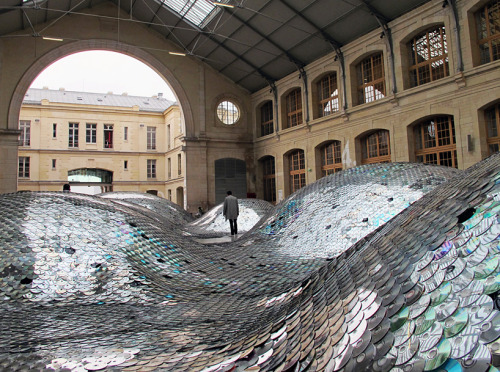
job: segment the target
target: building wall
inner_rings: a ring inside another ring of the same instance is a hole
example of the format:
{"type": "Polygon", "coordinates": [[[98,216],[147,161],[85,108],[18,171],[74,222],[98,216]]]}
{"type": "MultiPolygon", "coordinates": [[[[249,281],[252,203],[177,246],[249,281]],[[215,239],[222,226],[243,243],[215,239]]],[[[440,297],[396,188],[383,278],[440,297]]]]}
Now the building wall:
{"type": "Polygon", "coordinates": [[[274,156],[276,164],[276,194],[287,195],[288,170],[284,157],[292,149],[302,149],[305,153],[306,183],[314,182],[318,177],[317,169],[321,167],[316,151],[321,144],[329,140],[341,141],[343,153],[342,160],[344,169],[359,165],[361,161],[360,137],[376,129],[387,129],[390,133],[391,161],[415,161],[413,133],[411,129],[413,124],[432,115],[453,115],[455,128],[458,168],[465,169],[488,155],[483,109],[500,101],[500,60],[478,66],[474,11],[488,2],[457,0],[460,45],[454,32],[455,24],[451,6],[443,6],[443,1],[432,1],[389,23],[393,41],[395,85],[392,80],[390,48],[386,37],[381,37],[381,28],[343,47],[346,81],[344,86],[341,79],[342,71],[340,61],[334,53],[326,56],[305,67],[309,96],[305,97],[304,80],[296,72],[277,82],[278,110],[274,109],[274,119],[279,131],[264,137],[260,137],[260,106],[267,100],[275,101],[273,92],[268,89],[264,89],[252,95],[252,109],[254,128],[254,154],[257,164],[257,197],[263,198],[262,182],[262,170],[257,161],[266,156],[274,156]],[[409,63],[407,42],[414,36],[436,24],[445,24],[449,59],[449,76],[417,87],[409,88],[409,63]],[[383,52],[386,89],[386,98],[358,105],[356,96],[357,80],[356,65],[364,58],[375,51],[383,52]],[[315,109],[315,81],[327,72],[336,72],[339,84],[340,111],[320,119],[310,114],[310,120],[306,122],[305,107],[308,106],[311,114],[315,109]],[[292,128],[284,129],[284,96],[295,87],[301,87],[304,118],[303,124],[292,128]]]}
{"type": "Polygon", "coordinates": [[[156,190],[159,196],[166,198],[170,195],[173,201],[184,207],[184,199],[178,201],[176,189],[185,187],[185,167],[181,165],[185,160],[183,149],[183,129],[179,106],[171,106],[163,113],[139,111],[137,105],[131,108],[58,103],[42,100],[41,105],[23,104],[20,114],[20,120],[29,120],[31,124],[30,146],[19,146],[19,157],[30,157],[30,178],[18,178],[18,190],[47,191],[61,191],[63,184],[68,182],[68,171],[83,168],[98,168],[113,172],[113,191],[130,191],[143,192],[156,190]],[[79,123],[79,142],[77,148],[69,147],[69,123],[79,123]],[[104,148],[104,124],[113,124],[113,148],[104,148]],[[147,150],[147,127],[156,127],[156,150],[147,150]],[[97,124],[96,143],[86,143],[86,123],[97,124]],[[147,178],[147,159],[155,159],[157,164],[157,174],[155,179],[147,178]],[[171,171],[168,175],[168,158],[171,158],[171,171]],[[53,124],[57,125],[56,137],[53,137],[53,124]],[[182,162],[179,170],[178,159],[180,154],[182,162]],[[52,167],[53,158],[56,162],[56,168],[52,167]],[[125,140],[125,128],[128,128],[125,140]],[[127,170],[123,164],[127,161],[127,170]],[[167,134],[170,127],[170,136],[167,134]]]}

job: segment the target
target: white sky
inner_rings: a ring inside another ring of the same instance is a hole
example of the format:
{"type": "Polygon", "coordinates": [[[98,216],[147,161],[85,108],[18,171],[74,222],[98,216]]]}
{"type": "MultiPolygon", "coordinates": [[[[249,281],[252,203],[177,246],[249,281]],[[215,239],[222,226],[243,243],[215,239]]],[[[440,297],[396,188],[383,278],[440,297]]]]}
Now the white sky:
{"type": "Polygon", "coordinates": [[[115,94],[121,94],[126,92],[130,95],[150,97],[161,92],[166,99],[176,100],[170,88],[158,74],[148,66],[136,59],[119,53],[107,51],[86,51],[67,56],[47,67],[32,83],[31,88],[41,88],[45,86],[51,89],[65,88],[65,90],[98,93],[106,93],[111,91],[115,94]]]}

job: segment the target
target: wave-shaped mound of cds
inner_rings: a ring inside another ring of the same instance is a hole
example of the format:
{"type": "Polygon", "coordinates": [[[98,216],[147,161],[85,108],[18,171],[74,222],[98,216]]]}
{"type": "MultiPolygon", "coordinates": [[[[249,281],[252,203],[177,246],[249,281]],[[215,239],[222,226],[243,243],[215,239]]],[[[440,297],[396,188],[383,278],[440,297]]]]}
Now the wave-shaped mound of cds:
{"type": "Polygon", "coordinates": [[[498,294],[500,289],[500,153],[463,172],[441,167],[418,164],[383,164],[359,167],[324,178],[293,195],[271,211],[252,230],[234,242],[219,246],[205,246],[183,235],[179,226],[161,224],[147,213],[102,198],[63,193],[23,193],[0,195],[0,324],[0,364],[4,370],[32,370],[215,371],[370,371],[493,370],[500,358],[500,318],[498,294]],[[379,223],[351,234],[358,221],[370,224],[380,215],[379,223]],[[318,232],[334,233],[323,240],[318,232]],[[353,228],[348,231],[345,220],[352,221],[353,228]]]}
{"type": "Polygon", "coordinates": [[[157,218],[164,222],[170,223],[178,225],[182,225],[193,220],[193,217],[187,211],[177,204],[163,198],[147,193],[129,192],[125,192],[110,192],[99,194],[97,196],[111,200],[115,202],[123,204],[130,207],[136,205],[148,209],[148,210],[157,214],[157,218]]]}
{"type": "MultiPolygon", "coordinates": [[[[229,231],[229,223],[223,215],[223,202],[208,211],[199,218],[185,226],[185,230],[192,235],[199,236],[216,236],[227,235],[229,231]]],[[[249,231],[259,222],[262,217],[270,212],[274,207],[270,202],[258,199],[249,199],[244,198],[238,199],[239,211],[239,215],[237,221],[239,234],[249,231]]]]}

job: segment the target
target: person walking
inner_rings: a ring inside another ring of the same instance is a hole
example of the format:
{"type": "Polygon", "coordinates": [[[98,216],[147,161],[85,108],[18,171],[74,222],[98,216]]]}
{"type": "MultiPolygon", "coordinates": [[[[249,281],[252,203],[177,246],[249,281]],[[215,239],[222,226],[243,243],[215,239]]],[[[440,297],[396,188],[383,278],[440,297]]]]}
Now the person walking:
{"type": "Polygon", "coordinates": [[[233,196],[231,191],[227,191],[227,195],[224,202],[223,207],[223,214],[227,221],[228,219],[230,224],[231,236],[233,237],[238,234],[237,227],[237,220],[239,213],[238,199],[234,196],[233,196]]]}

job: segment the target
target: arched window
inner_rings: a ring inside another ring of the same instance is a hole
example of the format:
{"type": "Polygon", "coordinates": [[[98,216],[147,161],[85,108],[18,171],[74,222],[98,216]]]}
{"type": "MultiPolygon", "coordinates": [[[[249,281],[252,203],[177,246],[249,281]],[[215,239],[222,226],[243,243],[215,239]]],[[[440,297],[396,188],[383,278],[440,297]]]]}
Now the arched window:
{"type": "Polygon", "coordinates": [[[305,172],[305,159],[303,150],[297,150],[292,152],[289,156],[289,166],[290,190],[290,194],[298,190],[306,185],[305,172]]]}
{"type": "Polygon", "coordinates": [[[322,177],[329,175],[342,170],[341,141],[334,141],[321,147],[320,151],[321,153],[321,171],[322,177]]]}
{"type": "Polygon", "coordinates": [[[485,115],[487,130],[487,142],[489,150],[490,155],[500,150],[500,103],[495,105],[491,108],[485,111],[485,115]]]}
{"type": "Polygon", "coordinates": [[[383,58],[383,53],[378,53],[364,59],[357,67],[358,83],[358,103],[368,103],[385,97],[385,82],[383,58]]]}
{"type": "Polygon", "coordinates": [[[391,161],[390,144],[389,135],[389,131],[385,130],[380,130],[361,139],[362,153],[362,164],[381,163],[386,163],[391,161]]]}
{"type": "Polygon", "coordinates": [[[478,11],[475,13],[479,47],[480,53],[480,63],[483,64],[491,62],[500,59],[500,29],[499,25],[500,19],[500,0],[493,0],[488,3],[478,11]]]}
{"type": "Polygon", "coordinates": [[[447,44],[445,30],[444,26],[438,26],[419,34],[411,40],[408,47],[410,52],[410,79],[411,87],[418,86],[429,82],[434,81],[449,75],[448,56],[447,44]]]}
{"type": "Polygon", "coordinates": [[[454,122],[452,116],[437,116],[421,122],[414,127],[415,149],[416,162],[435,164],[457,168],[457,159],[454,122]]]}
{"type": "Polygon", "coordinates": [[[301,89],[297,88],[290,92],[286,97],[286,128],[290,128],[302,124],[302,104],[301,89]]]}
{"type": "Polygon", "coordinates": [[[317,82],[318,100],[318,117],[323,117],[339,111],[339,99],[338,94],[337,75],[336,73],[332,73],[325,76],[317,82]]]}
{"type": "Polygon", "coordinates": [[[268,101],[261,106],[260,111],[261,116],[260,131],[260,136],[265,136],[273,133],[274,131],[273,120],[273,105],[272,101],[268,101]]]}
{"type": "Polygon", "coordinates": [[[263,158],[261,162],[262,163],[263,179],[264,200],[272,203],[276,203],[276,187],[275,164],[275,160],[273,156],[268,156],[263,158]]]}

